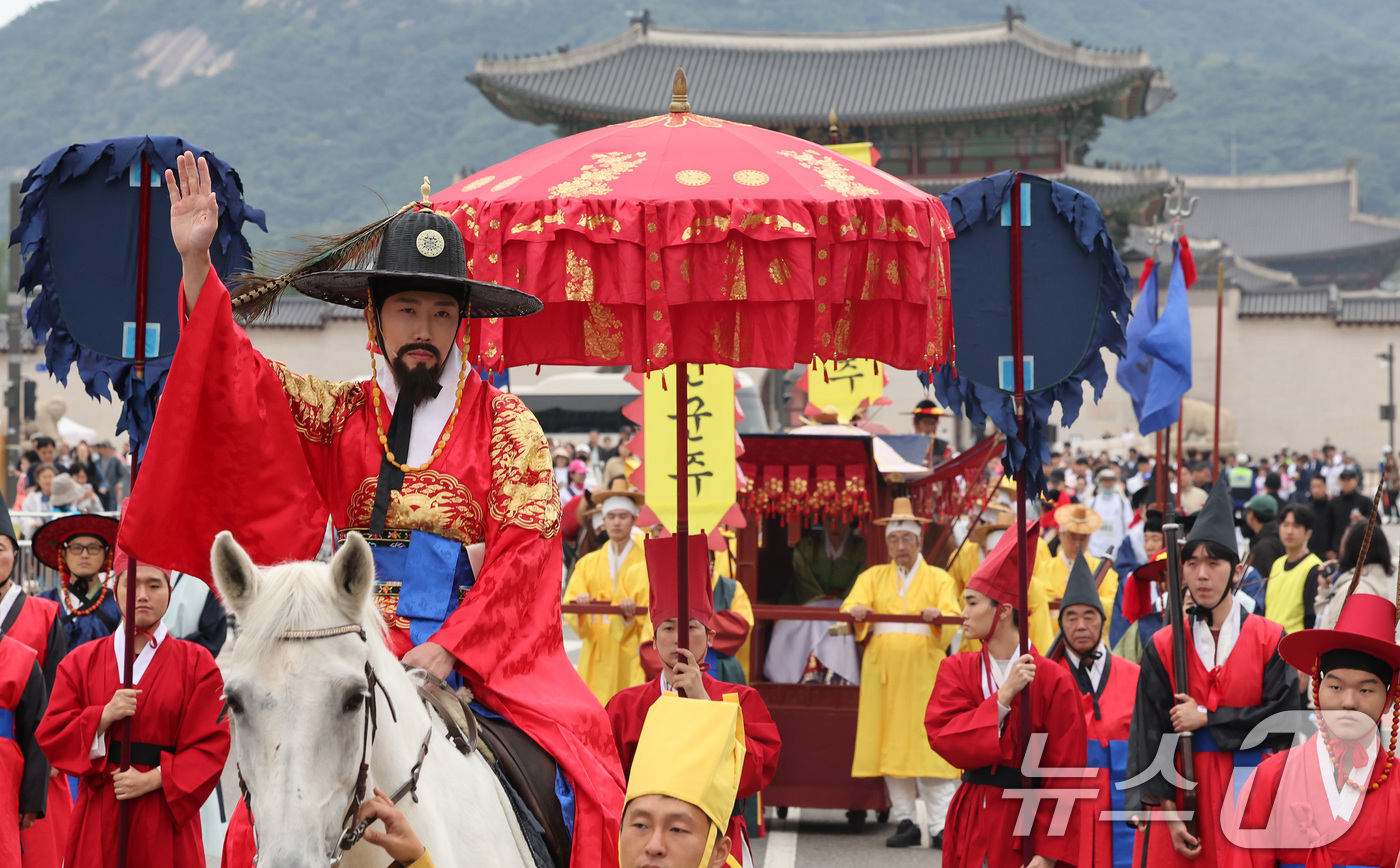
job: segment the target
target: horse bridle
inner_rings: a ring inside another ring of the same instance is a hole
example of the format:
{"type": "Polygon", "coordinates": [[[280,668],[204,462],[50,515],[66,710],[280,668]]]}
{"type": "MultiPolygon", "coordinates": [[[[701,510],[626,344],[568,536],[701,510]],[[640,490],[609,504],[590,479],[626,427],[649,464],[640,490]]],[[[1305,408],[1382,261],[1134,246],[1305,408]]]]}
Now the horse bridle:
{"type": "MultiPolygon", "coordinates": [[[[361,760],[355,782],[342,823],[342,831],[336,851],[327,855],[331,868],[340,864],[346,851],[360,841],[367,828],[374,820],[370,818],[357,823],[356,819],[365,799],[369,766],[368,752],[377,734],[377,704],[375,700],[376,689],[383,695],[392,718],[397,722],[397,716],[390,696],[379,680],[371,663],[366,659],[365,668],[367,687],[361,760]]],[[[306,641],[355,634],[363,641],[367,642],[365,631],[359,624],[347,624],[338,627],[284,632],[278,638],[283,641],[306,641]]],[[[406,795],[411,795],[414,802],[418,801],[417,784],[428,751],[433,729],[430,723],[407,779],[391,796],[391,801],[396,804],[406,795]]],[[[238,779],[240,790],[252,829],[255,853],[253,863],[258,865],[257,835],[253,812],[251,794],[239,768],[238,779]]],[[[228,711],[227,699],[218,720],[223,720],[228,711]]]]}

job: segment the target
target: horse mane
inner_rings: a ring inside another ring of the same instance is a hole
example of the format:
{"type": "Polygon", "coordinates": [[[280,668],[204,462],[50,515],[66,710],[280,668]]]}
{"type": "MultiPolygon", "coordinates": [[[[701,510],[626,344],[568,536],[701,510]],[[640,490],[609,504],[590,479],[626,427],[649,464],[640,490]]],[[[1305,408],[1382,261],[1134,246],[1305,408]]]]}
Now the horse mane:
{"type": "MultiPolygon", "coordinates": [[[[284,633],[342,626],[347,620],[336,599],[338,591],[333,585],[329,565],[313,561],[301,561],[264,569],[255,595],[239,618],[240,626],[237,641],[241,651],[257,659],[278,646],[284,633]]],[[[367,596],[356,619],[351,620],[364,629],[371,646],[385,648],[386,624],[374,605],[372,596],[367,596]]]]}

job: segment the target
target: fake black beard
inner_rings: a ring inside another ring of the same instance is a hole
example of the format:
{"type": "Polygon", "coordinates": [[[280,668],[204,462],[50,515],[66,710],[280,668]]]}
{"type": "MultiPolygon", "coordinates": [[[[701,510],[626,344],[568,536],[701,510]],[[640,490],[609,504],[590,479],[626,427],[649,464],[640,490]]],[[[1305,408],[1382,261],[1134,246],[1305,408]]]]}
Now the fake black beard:
{"type": "Polygon", "coordinates": [[[399,389],[399,400],[406,400],[416,407],[438,395],[441,390],[439,380],[442,370],[442,363],[409,367],[402,358],[407,352],[422,349],[437,353],[436,349],[428,344],[411,344],[401,348],[391,365],[391,369],[396,383],[399,389]]]}

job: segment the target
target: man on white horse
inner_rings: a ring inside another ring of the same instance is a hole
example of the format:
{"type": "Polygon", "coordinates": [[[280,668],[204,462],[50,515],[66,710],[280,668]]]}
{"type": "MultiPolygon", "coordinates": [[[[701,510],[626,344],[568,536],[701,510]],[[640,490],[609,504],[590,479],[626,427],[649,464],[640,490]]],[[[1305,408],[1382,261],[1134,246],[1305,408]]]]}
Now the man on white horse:
{"type": "MultiPolygon", "coordinates": [[[[172,234],[184,266],[182,333],[143,466],[141,487],[127,510],[120,543],[136,556],[200,575],[216,532],[229,528],[259,564],[314,556],[329,518],[341,534],[357,528],[374,547],[378,605],[389,627],[389,645],[405,662],[446,678],[457,672],[487,709],[519,727],[554,758],[574,868],[604,865],[614,859],[623,792],[619,765],[603,711],[577,676],[563,651],[558,587],[560,506],[543,432],[520,400],[483,382],[464,359],[471,318],[525,315],[539,310],[540,302],[523,292],[467,279],[464,243],[454,223],[424,205],[319,247],[281,279],[246,279],[233,300],[212,268],[208,251],[218,229],[218,207],[206,165],[187,154],[179,159],[179,181],[167,170],[172,234]],[[288,287],[332,302],[364,309],[370,338],[385,364],[371,379],[334,383],[297,374],[259,354],[233,319],[232,306],[256,313],[288,287]],[[196,476],[220,480],[216,497],[183,483],[196,476]],[[486,547],[480,570],[473,569],[465,548],[481,542],[486,547]],[[332,270],[361,263],[377,248],[374,270],[332,270]]],[[[246,866],[254,853],[245,810],[238,812],[225,850],[246,866]]]]}

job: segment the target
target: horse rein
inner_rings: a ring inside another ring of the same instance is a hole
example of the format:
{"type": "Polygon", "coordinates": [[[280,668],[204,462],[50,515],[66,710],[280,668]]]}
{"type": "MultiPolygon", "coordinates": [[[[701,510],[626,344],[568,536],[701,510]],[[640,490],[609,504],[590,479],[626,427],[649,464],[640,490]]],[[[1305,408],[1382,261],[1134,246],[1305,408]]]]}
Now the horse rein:
{"type": "MultiPolygon", "coordinates": [[[[377,735],[377,704],[375,700],[376,687],[383,696],[393,719],[397,722],[397,716],[391,699],[376,674],[368,659],[365,664],[367,689],[361,759],[357,776],[342,823],[342,832],[335,852],[328,854],[329,866],[338,866],[347,851],[360,841],[364,833],[374,820],[370,818],[357,823],[356,819],[365,800],[369,768],[368,752],[377,735]]],[[[366,631],[358,624],[346,624],[337,627],[286,632],[277,637],[283,641],[307,641],[356,634],[367,643],[366,631]]],[[[408,777],[390,798],[394,805],[410,794],[415,802],[419,801],[416,789],[432,736],[432,728],[430,724],[408,777]]],[[[256,827],[253,819],[252,798],[240,769],[238,775],[239,786],[252,830],[255,850],[253,865],[258,864],[256,827]]],[[[228,706],[227,700],[217,720],[221,721],[227,716],[228,706]]]]}

